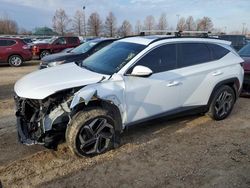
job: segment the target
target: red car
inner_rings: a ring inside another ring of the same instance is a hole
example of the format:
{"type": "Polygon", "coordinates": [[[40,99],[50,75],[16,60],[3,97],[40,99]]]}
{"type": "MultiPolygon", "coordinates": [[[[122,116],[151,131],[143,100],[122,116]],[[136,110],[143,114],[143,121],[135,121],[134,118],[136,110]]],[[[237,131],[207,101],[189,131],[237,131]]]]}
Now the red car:
{"type": "Polygon", "coordinates": [[[241,95],[244,96],[250,96],[250,43],[245,46],[238,52],[239,54],[244,60],[243,69],[244,67],[244,79],[242,93],[241,95]]]}
{"type": "Polygon", "coordinates": [[[73,48],[78,46],[79,44],[80,46],[80,41],[78,37],[55,37],[57,38],[53,38],[47,43],[43,43],[35,44],[32,48],[32,50],[33,56],[37,56],[41,59],[45,56],[53,53],[57,53],[62,51],[63,50],[67,48],[73,48]]]}
{"type": "Polygon", "coordinates": [[[0,38],[0,63],[7,63],[12,66],[17,67],[21,65],[25,61],[31,60],[32,59],[32,55],[30,46],[25,43],[22,39],[18,38],[0,38]]]}

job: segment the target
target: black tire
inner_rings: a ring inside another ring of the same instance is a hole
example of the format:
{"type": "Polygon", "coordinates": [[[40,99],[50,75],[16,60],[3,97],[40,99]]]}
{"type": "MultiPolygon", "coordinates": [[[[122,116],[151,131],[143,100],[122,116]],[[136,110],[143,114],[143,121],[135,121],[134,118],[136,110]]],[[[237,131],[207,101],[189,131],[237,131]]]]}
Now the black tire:
{"type": "Polygon", "coordinates": [[[23,58],[21,56],[17,55],[11,55],[8,60],[9,65],[13,67],[18,67],[22,65],[23,63],[23,58]]]}
{"type": "Polygon", "coordinates": [[[42,50],[44,51],[41,51],[40,55],[40,59],[41,59],[46,56],[50,54],[51,53],[47,50],[42,50]]]}
{"type": "Polygon", "coordinates": [[[66,131],[66,141],[71,151],[78,156],[82,157],[85,156],[92,156],[103,153],[109,150],[114,148],[115,128],[115,122],[113,118],[109,115],[107,110],[99,108],[92,108],[87,110],[79,112],[73,117],[71,122],[66,131]]]}
{"type": "Polygon", "coordinates": [[[212,102],[211,102],[208,114],[212,119],[217,120],[217,121],[222,120],[229,116],[233,108],[236,98],[234,90],[230,86],[226,85],[223,85],[217,90],[213,96],[212,102]]]}

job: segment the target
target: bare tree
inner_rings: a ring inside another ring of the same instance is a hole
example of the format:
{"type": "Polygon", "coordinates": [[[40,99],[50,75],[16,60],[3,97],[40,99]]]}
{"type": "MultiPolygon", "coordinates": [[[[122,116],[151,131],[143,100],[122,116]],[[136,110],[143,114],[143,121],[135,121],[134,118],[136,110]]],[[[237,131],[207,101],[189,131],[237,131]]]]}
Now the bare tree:
{"type": "Polygon", "coordinates": [[[202,31],[211,31],[213,28],[213,24],[211,18],[207,17],[203,17],[202,19],[198,20],[197,21],[197,30],[202,31]]]}
{"type": "Polygon", "coordinates": [[[138,21],[136,22],[134,32],[135,30],[135,34],[140,34],[141,30],[142,30],[142,26],[140,20],[136,20],[138,21]]]}
{"type": "Polygon", "coordinates": [[[121,26],[118,31],[119,35],[124,37],[127,36],[131,35],[132,33],[132,26],[128,20],[124,20],[121,26]]]}
{"type": "Polygon", "coordinates": [[[168,26],[167,21],[166,14],[164,13],[162,13],[159,19],[158,24],[158,29],[161,30],[166,30],[167,28],[167,24],[168,26]]]}
{"type": "Polygon", "coordinates": [[[181,31],[185,30],[186,27],[185,18],[183,17],[179,19],[181,20],[178,21],[177,27],[177,30],[181,31]]]}
{"type": "Polygon", "coordinates": [[[190,31],[194,31],[196,28],[196,26],[194,20],[192,16],[189,16],[186,20],[185,26],[186,24],[186,30],[190,31]]]}
{"type": "Polygon", "coordinates": [[[113,13],[111,12],[109,12],[108,16],[106,18],[105,24],[104,29],[105,27],[105,33],[108,35],[106,36],[113,37],[114,37],[117,29],[116,26],[116,19],[113,13]]]}
{"type": "Polygon", "coordinates": [[[99,36],[101,34],[102,28],[102,22],[100,17],[98,13],[96,12],[95,12],[91,14],[88,20],[88,31],[90,35],[95,36],[99,36]]]}
{"type": "Polygon", "coordinates": [[[155,27],[155,20],[153,16],[151,15],[149,16],[147,16],[144,22],[144,29],[150,31],[154,29],[155,27]]]}
{"type": "Polygon", "coordinates": [[[66,10],[61,9],[57,9],[59,10],[56,10],[55,15],[54,15],[52,20],[53,24],[53,27],[55,31],[59,34],[63,36],[67,32],[68,26],[68,25],[70,22],[70,20],[68,16],[65,11],[66,10]]]}
{"type": "Polygon", "coordinates": [[[18,26],[16,22],[17,21],[15,21],[11,19],[10,18],[6,13],[1,19],[0,17],[0,34],[17,34],[18,32],[18,26]]]}
{"type": "Polygon", "coordinates": [[[83,32],[84,34],[84,15],[82,11],[78,10],[77,10],[73,18],[73,28],[74,32],[80,36],[82,35],[83,32]]]}

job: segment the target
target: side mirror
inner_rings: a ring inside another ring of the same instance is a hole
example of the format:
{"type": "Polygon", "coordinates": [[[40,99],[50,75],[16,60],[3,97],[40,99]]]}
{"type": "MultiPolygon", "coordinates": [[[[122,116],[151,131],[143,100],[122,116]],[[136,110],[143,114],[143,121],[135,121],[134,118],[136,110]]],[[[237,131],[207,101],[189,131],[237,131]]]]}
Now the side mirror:
{"type": "Polygon", "coordinates": [[[138,76],[145,77],[150,76],[153,72],[150,68],[140,65],[138,65],[134,67],[131,74],[133,76],[138,76]]]}

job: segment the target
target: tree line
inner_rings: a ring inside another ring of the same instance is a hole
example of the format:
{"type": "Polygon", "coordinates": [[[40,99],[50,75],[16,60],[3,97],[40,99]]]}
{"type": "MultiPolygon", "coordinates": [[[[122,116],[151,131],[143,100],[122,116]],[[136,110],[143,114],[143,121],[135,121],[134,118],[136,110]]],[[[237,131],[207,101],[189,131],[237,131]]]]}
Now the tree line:
{"type": "MultiPolygon", "coordinates": [[[[69,17],[66,12],[62,9],[57,9],[52,19],[52,23],[54,31],[49,28],[45,27],[39,28],[35,28],[35,33],[49,33],[53,35],[57,34],[60,35],[67,35],[90,36],[103,36],[110,37],[121,36],[121,37],[135,34],[139,34],[142,30],[146,30],[150,31],[157,30],[175,30],[204,31],[213,31],[213,23],[210,17],[204,17],[200,19],[195,20],[192,16],[185,18],[184,17],[178,18],[178,22],[176,28],[170,27],[168,23],[166,14],[164,13],[161,14],[158,19],[151,15],[146,16],[143,21],[137,20],[134,25],[128,20],[123,20],[121,24],[118,24],[117,19],[113,13],[114,12],[109,12],[105,19],[102,19],[98,13],[99,12],[93,12],[86,18],[82,10],[77,10],[72,18],[69,17]]],[[[8,15],[4,15],[6,16],[0,17],[0,34],[32,34],[31,32],[26,30],[23,28],[18,28],[18,24],[14,20],[10,19],[8,15]]]]}
{"type": "Polygon", "coordinates": [[[173,28],[169,27],[166,14],[163,12],[157,21],[154,16],[148,15],[143,21],[137,20],[134,26],[129,22],[131,21],[124,19],[120,25],[119,25],[115,16],[113,12],[109,12],[105,19],[106,20],[102,20],[99,14],[96,12],[91,13],[87,19],[86,19],[83,11],[77,10],[75,14],[72,19],[66,14],[65,10],[61,9],[57,9],[52,20],[53,24],[53,28],[58,34],[63,35],[70,33],[74,33],[80,36],[82,35],[95,36],[105,36],[109,37],[120,36],[126,36],[134,34],[139,34],[143,30],[153,31],[154,30],[171,30],[178,29],[176,30],[203,31],[213,31],[213,23],[210,17],[205,17],[196,20],[190,15],[186,20],[183,16],[178,20],[177,27],[173,28]]]}

